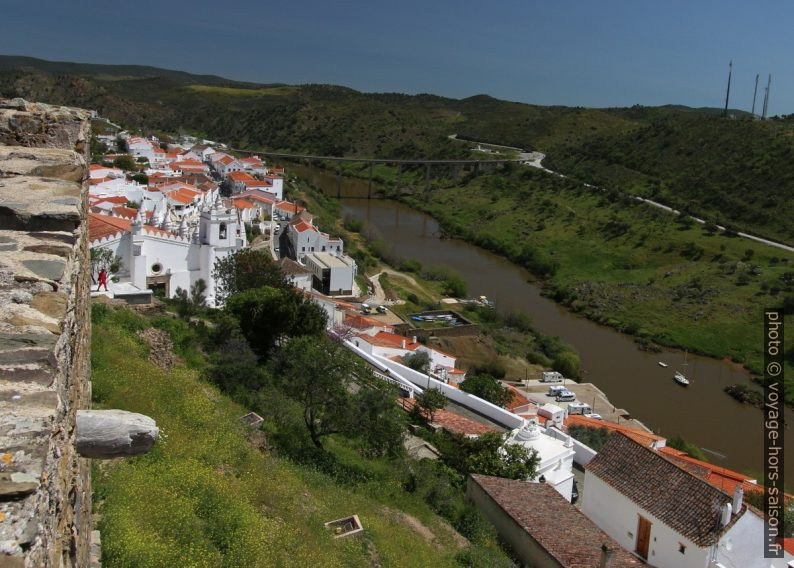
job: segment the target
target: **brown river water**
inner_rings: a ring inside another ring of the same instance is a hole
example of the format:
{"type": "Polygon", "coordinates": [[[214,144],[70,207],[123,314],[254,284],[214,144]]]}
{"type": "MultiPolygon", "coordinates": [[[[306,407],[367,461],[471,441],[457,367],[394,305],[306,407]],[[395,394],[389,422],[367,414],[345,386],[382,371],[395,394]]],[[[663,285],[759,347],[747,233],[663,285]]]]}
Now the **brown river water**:
{"type": "MultiPolygon", "coordinates": [[[[730,362],[689,354],[687,358],[686,375],[693,381],[687,389],[678,385],[672,379],[673,372],[684,362],[685,353],[667,348],[662,353],[651,353],[640,350],[631,337],[576,315],[543,296],[527,271],[493,253],[459,240],[440,238],[439,226],[433,218],[396,201],[354,198],[342,198],[342,215],[350,215],[369,223],[385,241],[389,242],[399,256],[418,260],[426,265],[446,265],[458,270],[467,282],[470,297],[485,295],[502,311],[519,310],[530,314],[535,328],[545,334],[557,336],[575,347],[582,359],[583,381],[595,383],[616,407],[623,408],[658,434],[666,436],[680,435],[703,449],[708,459],[714,463],[760,478],[762,470],[763,436],[762,412],[757,408],[740,404],[723,392],[725,385],[750,382],[749,374],[741,367],[730,362]],[[669,368],[658,367],[658,361],[668,362],[669,368]]],[[[289,164],[289,171],[312,181],[314,185],[335,196],[340,178],[325,171],[289,164]]],[[[794,486],[794,439],[787,431],[785,469],[787,485],[794,486]]],[[[367,183],[363,180],[342,178],[342,195],[366,195],[367,183]]],[[[785,415],[789,425],[794,424],[794,411],[787,409],[785,415]]]]}

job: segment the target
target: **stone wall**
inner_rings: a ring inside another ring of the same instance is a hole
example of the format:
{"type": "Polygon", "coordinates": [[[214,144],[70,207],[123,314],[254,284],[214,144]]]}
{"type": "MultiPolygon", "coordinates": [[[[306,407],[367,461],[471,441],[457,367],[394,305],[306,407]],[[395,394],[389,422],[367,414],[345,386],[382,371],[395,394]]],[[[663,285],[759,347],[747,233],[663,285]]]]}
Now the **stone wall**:
{"type": "Polygon", "coordinates": [[[90,407],[90,267],[87,243],[86,198],[86,154],[90,137],[88,113],[80,110],[0,99],[0,567],[88,567],[91,527],[90,461],[77,455],[74,443],[76,410],[90,407]]]}

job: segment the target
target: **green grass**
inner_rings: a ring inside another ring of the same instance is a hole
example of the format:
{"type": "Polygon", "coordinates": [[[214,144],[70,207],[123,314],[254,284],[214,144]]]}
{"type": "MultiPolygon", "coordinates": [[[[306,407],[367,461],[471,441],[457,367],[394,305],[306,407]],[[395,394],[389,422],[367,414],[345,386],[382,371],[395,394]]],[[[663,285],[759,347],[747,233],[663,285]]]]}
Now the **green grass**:
{"type": "MultiPolygon", "coordinates": [[[[783,274],[794,272],[794,255],[741,238],[710,234],[699,225],[686,226],[668,214],[617,196],[582,189],[575,183],[524,168],[509,175],[486,175],[471,179],[466,185],[435,189],[430,195],[402,198],[410,204],[434,216],[448,232],[506,256],[536,272],[551,267],[544,283],[548,292],[583,315],[662,344],[676,346],[720,358],[727,357],[746,364],[753,371],[760,372],[762,363],[761,308],[782,304],[793,293],[792,284],[782,281],[783,274]]],[[[794,402],[794,380],[787,384],[787,399],[794,402]]]]}
{"type": "MultiPolygon", "coordinates": [[[[455,566],[460,549],[455,545],[452,530],[417,496],[407,493],[396,481],[386,460],[364,460],[340,441],[330,443],[339,460],[368,468],[374,481],[355,485],[342,485],[321,472],[256,449],[248,440],[237,418],[247,412],[200,378],[199,369],[179,366],[165,372],[146,361],[148,348],[133,334],[135,330],[148,326],[149,322],[127,310],[100,310],[94,325],[92,348],[94,407],[118,408],[147,414],[156,420],[163,436],[149,455],[103,463],[94,470],[95,507],[101,516],[100,528],[103,536],[103,563],[107,566],[210,566],[341,566],[455,566]],[[364,537],[333,540],[323,527],[324,522],[355,513],[359,515],[365,528],[364,537]],[[431,543],[406,521],[405,513],[421,522],[434,537],[431,543]]],[[[195,344],[181,352],[197,351],[195,344]]]]}
{"type": "Polygon", "coordinates": [[[193,84],[186,88],[198,93],[207,93],[216,95],[239,96],[263,96],[267,95],[276,96],[292,95],[297,91],[298,87],[288,86],[281,86],[257,88],[240,88],[211,85],[193,84]]]}

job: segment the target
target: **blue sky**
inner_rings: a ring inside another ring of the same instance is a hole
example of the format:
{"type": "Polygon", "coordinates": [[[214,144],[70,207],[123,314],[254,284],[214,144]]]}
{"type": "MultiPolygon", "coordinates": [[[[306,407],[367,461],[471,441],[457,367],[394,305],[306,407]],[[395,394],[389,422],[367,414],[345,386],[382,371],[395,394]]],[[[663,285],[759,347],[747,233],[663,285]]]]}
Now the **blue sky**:
{"type": "Polygon", "coordinates": [[[267,2],[263,0],[195,1],[180,3],[143,0],[130,4],[78,0],[32,1],[4,3],[0,53],[82,62],[143,64],[260,82],[335,83],[365,91],[426,92],[459,98],[482,93],[505,99],[542,104],[598,106],[654,105],[672,103],[696,106],[722,106],[730,58],[735,62],[730,106],[750,110],[756,72],[762,75],[756,109],[760,110],[767,73],[773,73],[769,115],[794,113],[794,2],[777,0],[755,3],[734,1],[564,0],[485,1],[453,0],[384,2],[377,0],[267,2]]]}

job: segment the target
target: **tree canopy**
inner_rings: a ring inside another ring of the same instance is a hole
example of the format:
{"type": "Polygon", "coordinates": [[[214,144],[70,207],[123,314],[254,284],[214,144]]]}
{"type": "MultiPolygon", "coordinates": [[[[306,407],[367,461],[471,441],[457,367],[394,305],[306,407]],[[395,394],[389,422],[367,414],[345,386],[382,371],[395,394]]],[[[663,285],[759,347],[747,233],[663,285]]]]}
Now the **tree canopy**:
{"type": "Polygon", "coordinates": [[[314,446],[323,449],[323,438],[332,434],[340,434],[359,439],[371,452],[394,455],[400,452],[404,420],[402,413],[394,402],[396,395],[394,387],[375,377],[363,361],[355,357],[342,344],[323,337],[297,337],[290,339],[279,352],[273,366],[273,375],[287,395],[302,403],[304,423],[314,446]]]}

